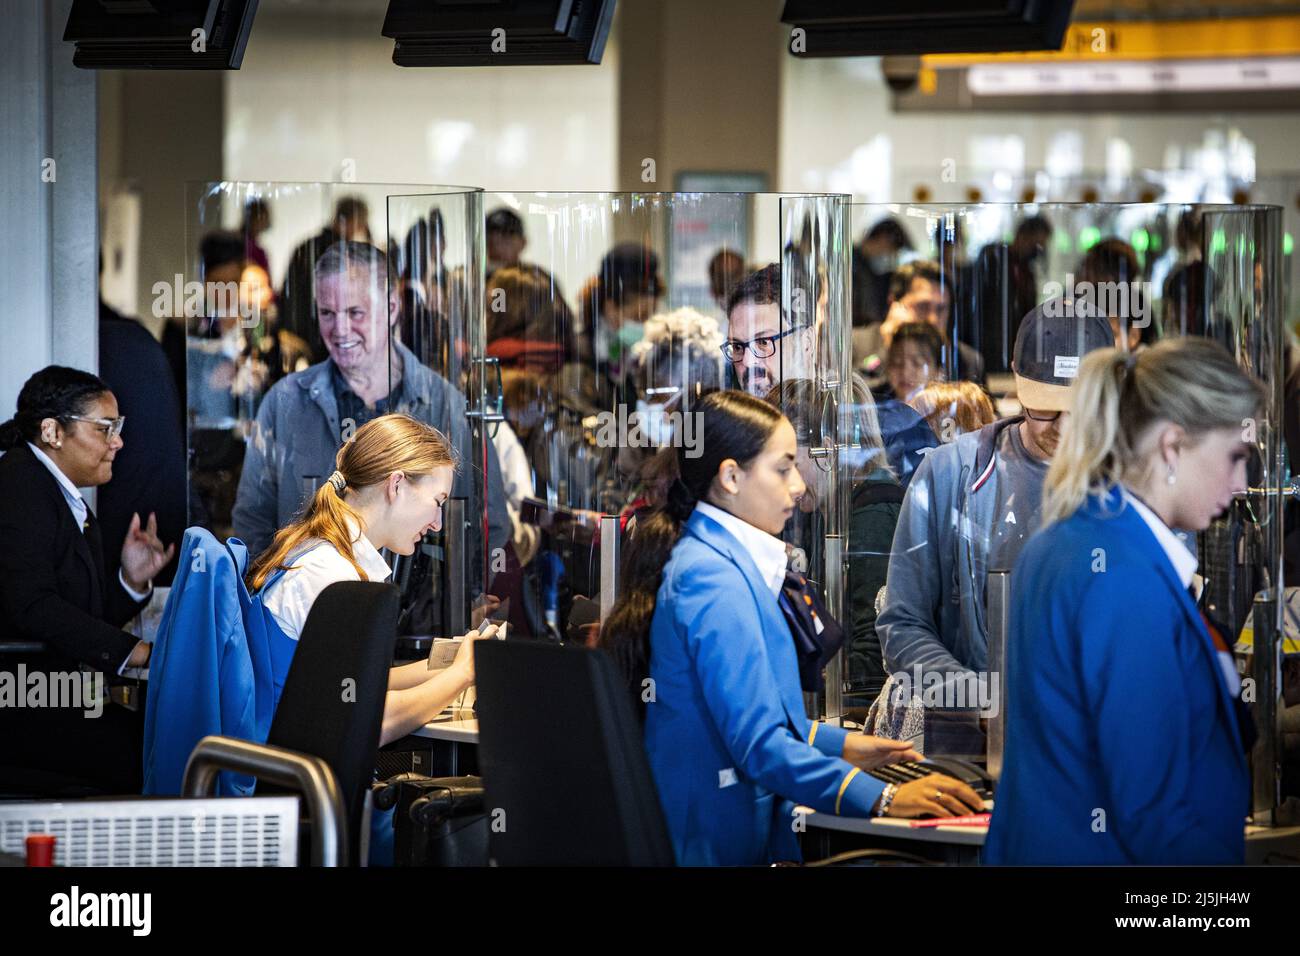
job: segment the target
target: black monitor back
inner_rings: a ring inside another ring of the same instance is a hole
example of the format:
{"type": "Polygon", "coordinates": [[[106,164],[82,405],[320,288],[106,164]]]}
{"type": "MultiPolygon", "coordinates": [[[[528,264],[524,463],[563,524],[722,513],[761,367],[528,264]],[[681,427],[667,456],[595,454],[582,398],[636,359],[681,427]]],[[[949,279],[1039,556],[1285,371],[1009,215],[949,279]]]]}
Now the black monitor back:
{"type": "Polygon", "coordinates": [[[438,0],[390,0],[381,34],[395,40],[393,62],[400,66],[418,67],[600,64],[613,19],[616,0],[438,0]]]}
{"type": "Polygon", "coordinates": [[[642,732],[612,660],[603,652],[572,645],[507,640],[479,642],[476,646],[476,664],[481,766],[490,828],[490,856],[497,865],[672,866],[673,852],[643,744],[642,732]]]}
{"type": "Polygon", "coordinates": [[[75,44],[73,64],[80,69],[240,69],[257,8],[257,0],[73,0],[63,38],[75,44]]]}

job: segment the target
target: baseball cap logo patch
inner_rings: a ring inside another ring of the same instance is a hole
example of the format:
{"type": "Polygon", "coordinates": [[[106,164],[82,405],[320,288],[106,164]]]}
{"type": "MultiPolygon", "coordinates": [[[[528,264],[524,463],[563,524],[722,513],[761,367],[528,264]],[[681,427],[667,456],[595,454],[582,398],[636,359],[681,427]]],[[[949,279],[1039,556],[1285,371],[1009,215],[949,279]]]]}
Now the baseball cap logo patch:
{"type": "Polygon", "coordinates": [[[1054,371],[1054,376],[1058,378],[1073,378],[1077,377],[1078,369],[1080,360],[1078,356],[1059,355],[1055,356],[1054,371]]]}

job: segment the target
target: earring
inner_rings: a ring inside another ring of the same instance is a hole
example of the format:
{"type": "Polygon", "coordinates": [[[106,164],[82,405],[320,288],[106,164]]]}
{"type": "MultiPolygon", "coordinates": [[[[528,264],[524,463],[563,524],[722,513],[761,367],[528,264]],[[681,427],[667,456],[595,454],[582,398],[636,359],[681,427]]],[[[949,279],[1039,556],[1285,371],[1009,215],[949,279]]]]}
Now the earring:
{"type": "Polygon", "coordinates": [[[1173,486],[1176,482],[1176,475],[1174,467],[1170,465],[1166,480],[1168,485],[1173,486]]]}

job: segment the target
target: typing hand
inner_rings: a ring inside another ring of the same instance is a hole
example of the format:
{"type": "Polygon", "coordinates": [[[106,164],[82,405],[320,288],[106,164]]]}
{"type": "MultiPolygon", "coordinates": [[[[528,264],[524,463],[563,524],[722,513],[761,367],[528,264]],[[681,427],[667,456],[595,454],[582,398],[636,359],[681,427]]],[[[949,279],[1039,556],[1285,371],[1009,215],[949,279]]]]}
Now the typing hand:
{"type": "Polygon", "coordinates": [[[931,774],[920,779],[901,785],[885,815],[891,817],[913,818],[927,814],[937,817],[961,816],[984,812],[982,800],[970,787],[955,778],[940,774],[931,774]]]}
{"type": "Polygon", "coordinates": [[[147,525],[142,529],[138,512],[132,518],[121,552],[121,564],[123,575],[128,585],[135,591],[145,591],[154,577],[168,563],[175,552],[175,544],[164,547],[157,534],[156,514],[150,513],[147,525]]]}
{"type": "Polygon", "coordinates": [[[861,769],[869,771],[878,767],[900,762],[922,760],[922,756],[907,742],[863,734],[850,734],[845,739],[843,758],[861,769]]]}

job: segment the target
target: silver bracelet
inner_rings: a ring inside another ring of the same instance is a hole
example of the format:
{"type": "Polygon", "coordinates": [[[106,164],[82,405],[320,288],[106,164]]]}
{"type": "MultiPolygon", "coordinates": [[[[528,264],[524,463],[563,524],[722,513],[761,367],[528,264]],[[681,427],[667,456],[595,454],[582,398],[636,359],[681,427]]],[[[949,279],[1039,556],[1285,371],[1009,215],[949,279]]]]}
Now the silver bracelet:
{"type": "Polygon", "coordinates": [[[898,789],[897,784],[887,784],[879,799],[879,806],[875,814],[876,817],[882,817],[886,815],[894,799],[898,789]]]}

